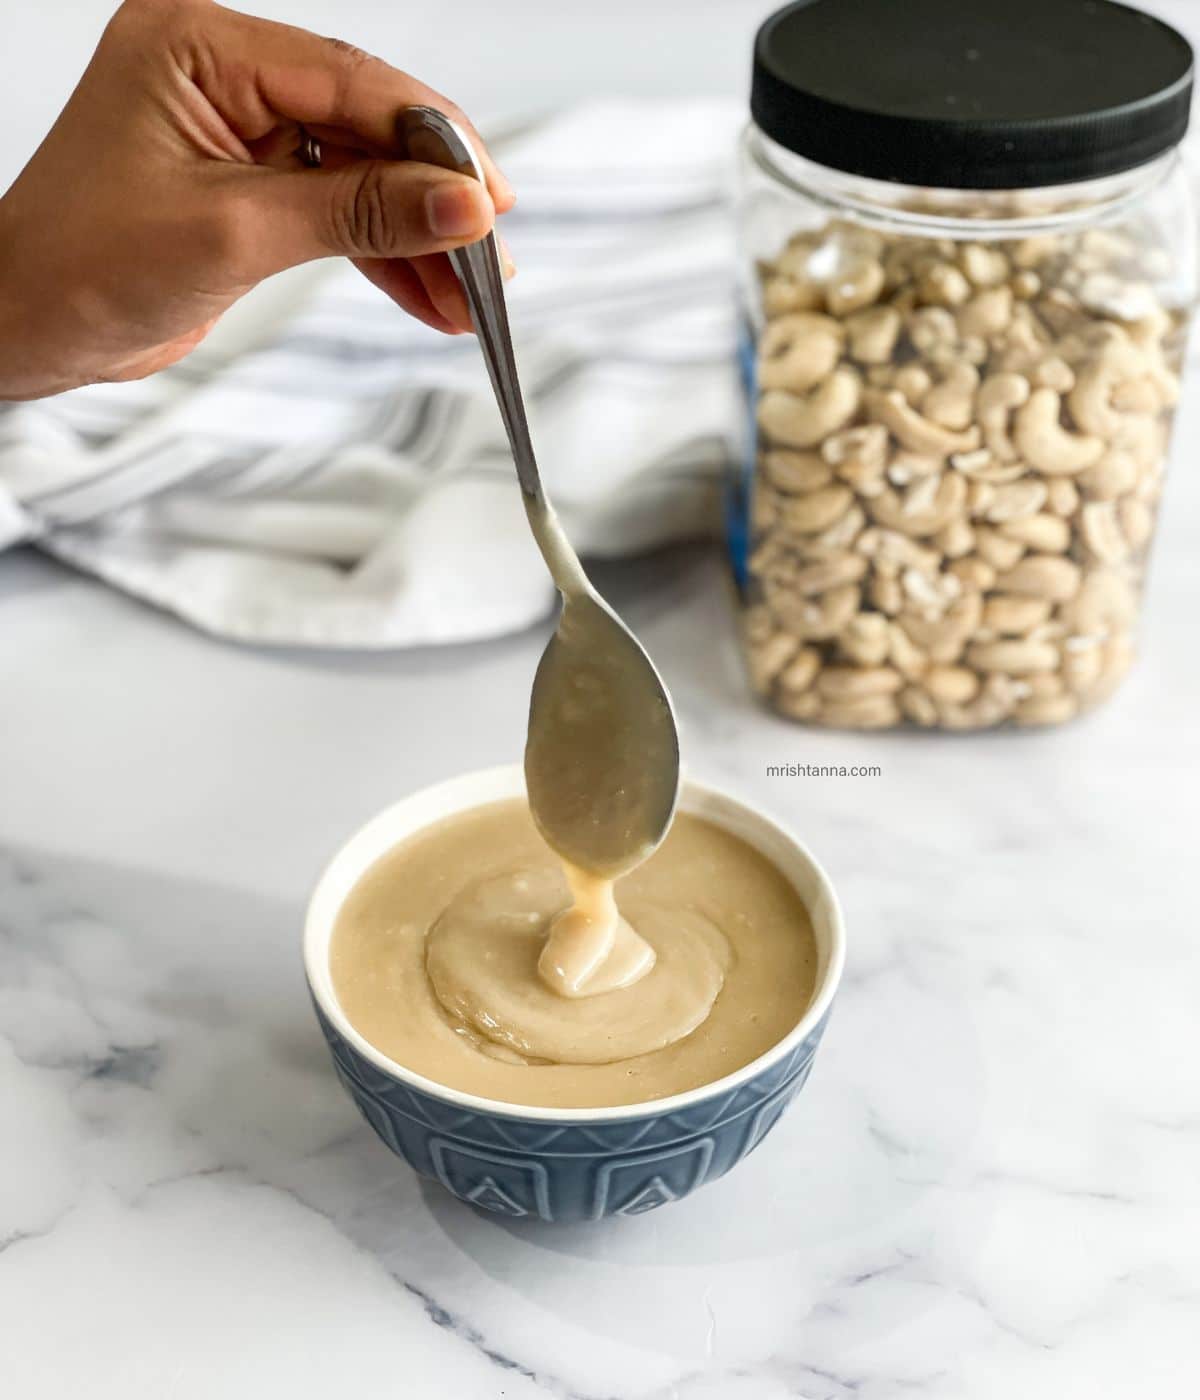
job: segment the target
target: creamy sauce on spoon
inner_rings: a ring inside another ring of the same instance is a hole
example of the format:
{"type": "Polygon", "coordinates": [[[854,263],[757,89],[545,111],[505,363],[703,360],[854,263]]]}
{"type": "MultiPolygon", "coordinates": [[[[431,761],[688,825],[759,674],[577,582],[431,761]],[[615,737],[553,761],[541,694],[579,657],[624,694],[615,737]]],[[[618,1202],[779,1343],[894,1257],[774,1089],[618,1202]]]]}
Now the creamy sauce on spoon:
{"type": "Polygon", "coordinates": [[[525,766],[529,804],[542,836],[562,860],[574,903],[551,922],[537,970],[544,983],[564,997],[579,998],[630,986],[648,974],[656,961],[653,947],[619,915],[612,882],[644,861],[665,834],[674,807],[678,777],[677,732],[665,691],[641,647],[596,596],[549,503],[525,497],[531,528],[564,601],[558,627],[539,665],[532,692],[525,766]]]}

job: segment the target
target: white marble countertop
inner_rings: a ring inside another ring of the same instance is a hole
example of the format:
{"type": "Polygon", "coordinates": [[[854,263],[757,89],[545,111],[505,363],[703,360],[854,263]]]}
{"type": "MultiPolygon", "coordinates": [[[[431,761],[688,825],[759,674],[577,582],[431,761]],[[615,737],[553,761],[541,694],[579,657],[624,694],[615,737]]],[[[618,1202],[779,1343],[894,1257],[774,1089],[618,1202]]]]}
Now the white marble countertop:
{"type": "Polygon", "coordinates": [[[700,552],[604,571],[604,582],[647,639],[681,702],[692,768],[769,805],[810,841],[840,884],[849,917],[851,964],[840,1002],[810,1085],[765,1146],[727,1179],[654,1216],[573,1230],[515,1228],[477,1215],[416,1179],[379,1144],[336,1085],[301,982],[298,923],[317,866],[354,824],[415,785],[518,753],[527,687],[541,638],[379,660],[257,653],[220,646],[30,555],[0,558],[0,776],[0,1315],[9,1392],[25,1400],[240,1396],[381,1396],[727,1400],[1021,1397],[1028,1400],[1186,1393],[1200,1384],[1200,1159],[1197,901],[1191,849],[1198,826],[1195,735],[1198,490],[1193,429],[1170,494],[1143,666],[1107,711],[1058,734],[863,738],[798,731],[752,710],[743,691],[719,564],[700,552]],[[769,780],[768,762],[879,763],[878,779],[769,780]]]}
{"type": "MultiPolygon", "coordinates": [[[[751,708],[742,680],[719,560],[700,549],[601,571],[600,580],[651,646],[680,702],[691,769],[764,803],[810,842],[838,882],[847,908],[852,957],[842,996],[809,1086],[762,1149],[723,1181],[653,1216],[567,1230],[521,1227],[477,1215],[416,1178],[375,1139],[335,1083],[300,977],[299,918],[316,868],[355,824],[416,784],[516,756],[540,632],[486,646],[377,658],[254,652],[214,643],[29,553],[0,556],[0,1385],[20,1400],[211,1400],[217,1396],[552,1400],[1074,1400],[1186,1395],[1200,1390],[1200,939],[1193,846],[1200,816],[1195,708],[1200,697],[1200,416],[1188,405],[1156,563],[1142,665],[1107,710],[1059,733],[962,737],[825,735],[789,727],[751,708]],[[775,780],[765,768],[776,763],[880,764],[878,778],[775,780]]],[[[711,16],[696,47],[698,71],[724,79],[711,16]]]]}

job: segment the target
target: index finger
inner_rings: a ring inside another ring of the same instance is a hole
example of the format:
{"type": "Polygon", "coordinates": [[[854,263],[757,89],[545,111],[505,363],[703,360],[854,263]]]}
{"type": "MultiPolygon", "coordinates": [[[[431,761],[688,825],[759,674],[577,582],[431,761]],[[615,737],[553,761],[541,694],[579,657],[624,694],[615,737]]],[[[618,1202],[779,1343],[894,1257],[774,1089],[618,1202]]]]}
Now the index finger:
{"type": "MultiPolygon", "coordinates": [[[[343,41],[319,36],[303,29],[226,11],[229,20],[245,37],[245,42],[210,57],[217,68],[230,62],[245,64],[248,57],[252,70],[252,89],[264,105],[279,115],[314,129],[331,128],[353,134],[368,151],[382,157],[398,157],[396,117],[403,107],[426,104],[442,111],[466,131],[479,155],[495,208],[504,213],[516,200],[510,185],[497,167],[475,127],[457,105],[412,76],[343,41]]],[[[230,84],[225,89],[234,93],[241,84],[230,84]]]]}

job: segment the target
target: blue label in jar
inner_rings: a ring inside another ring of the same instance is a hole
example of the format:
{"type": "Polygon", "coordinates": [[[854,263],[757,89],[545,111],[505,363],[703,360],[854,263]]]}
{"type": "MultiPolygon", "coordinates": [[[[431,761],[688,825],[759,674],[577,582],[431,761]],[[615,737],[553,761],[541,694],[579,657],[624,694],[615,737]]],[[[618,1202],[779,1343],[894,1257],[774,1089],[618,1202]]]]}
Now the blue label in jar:
{"type": "Polygon", "coordinates": [[[738,357],[745,409],[742,451],[734,460],[728,479],[726,495],[726,542],[734,577],[739,589],[745,591],[749,582],[748,560],[751,540],[750,509],[757,449],[757,428],[754,406],[757,400],[756,343],[753,328],[748,318],[742,318],[738,357]]]}

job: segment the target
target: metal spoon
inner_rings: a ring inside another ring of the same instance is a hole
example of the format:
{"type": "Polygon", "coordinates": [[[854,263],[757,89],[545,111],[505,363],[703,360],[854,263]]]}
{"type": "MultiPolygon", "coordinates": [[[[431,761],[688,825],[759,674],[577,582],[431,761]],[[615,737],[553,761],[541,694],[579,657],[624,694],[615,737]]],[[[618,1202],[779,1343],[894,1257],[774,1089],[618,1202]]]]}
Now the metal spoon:
{"type": "MultiPolygon", "coordinates": [[[[531,699],[525,767],[530,809],[543,836],[558,854],[584,872],[613,877],[635,866],[656,848],[669,828],[677,801],[680,778],[678,732],[670,697],[651,660],[626,625],[592,587],[543,490],[530,437],[509,330],[502,271],[494,233],[448,255],[463,287],[511,447],[531,529],[563,600],[558,625],[537,668],[531,699]]],[[[411,107],[400,113],[399,132],[407,157],[484,180],[484,172],[467,137],[449,118],[429,107],[411,107]]]]}

